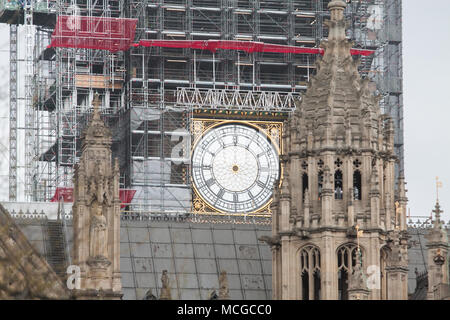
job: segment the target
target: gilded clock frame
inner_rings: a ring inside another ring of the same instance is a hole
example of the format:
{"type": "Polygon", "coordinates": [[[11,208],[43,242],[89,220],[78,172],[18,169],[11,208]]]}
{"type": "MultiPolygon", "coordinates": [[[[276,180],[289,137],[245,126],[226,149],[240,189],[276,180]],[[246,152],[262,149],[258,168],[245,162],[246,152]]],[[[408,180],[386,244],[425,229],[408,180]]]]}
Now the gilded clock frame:
{"type": "MultiPolygon", "coordinates": [[[[245,120],[237,119],[222,119],[200,118],[193,118],[191,124],[191,130],[192,136],[191,157],[199,140],[210,130],[228,124],[239,124],[255,128],[268,137],[277,152],[279,157],[283,154],[283,144],[282,137],[284,125],[282,121],[245,120]]],[[[192,210],[193,214],[216,215],[245,216],[271,216],[272,213],[270,208],[273,198],[268,201],[264,206],[254,211],[245,213],[230,213],[213,207],[201,196],[192,179],[192,169],[190,170],[192,189],[193,189],[192,200],[192,210]]],[[[281,183],[283,176],[283,167],[280,161],[279,182],[281,183]]]]}

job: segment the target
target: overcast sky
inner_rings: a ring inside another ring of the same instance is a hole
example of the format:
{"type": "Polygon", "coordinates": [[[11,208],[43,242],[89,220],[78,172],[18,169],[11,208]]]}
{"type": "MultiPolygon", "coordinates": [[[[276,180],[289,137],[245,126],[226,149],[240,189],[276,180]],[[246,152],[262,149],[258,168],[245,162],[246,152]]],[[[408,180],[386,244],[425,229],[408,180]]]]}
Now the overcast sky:
{"type": "Polygon", "coordinates": [[[450,0],[403,0],[403,59],[404,91],[404,117],[405,159],[406,177],[410,210],[412,215],[430,215],[436,200],[435,179],[437,175],[443,183],[443,188],[439,190],[440,203],[444,213],[445,221],[450,220],[450,90],[450,0]]]}
{"type": "MultiPolygon", "coordinates": [[[[443,187],[440,191],[440,201],[444,214],[445,221],[450,220],[450,84],[450,6],[450,0],[403,0],[403,65],[404,87],[404,121],[405,159],[406,177],[410,210],[412,215],[429,216],[436,200],[435,179],[437,175],[443,183],[443,187]]],[[[4,147],[8,147],[8,89],[9,73],[7,72],[9,56],[8,27],[0,24],[0,186],[0,200],[7,200],[7,176],[8,172],[7,151],[4,147]]]]}

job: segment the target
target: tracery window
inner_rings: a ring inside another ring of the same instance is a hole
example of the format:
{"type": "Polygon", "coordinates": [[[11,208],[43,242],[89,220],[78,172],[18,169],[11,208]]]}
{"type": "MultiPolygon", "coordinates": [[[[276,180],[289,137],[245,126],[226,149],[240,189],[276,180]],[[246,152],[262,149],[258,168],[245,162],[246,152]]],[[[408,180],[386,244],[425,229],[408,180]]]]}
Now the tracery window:
{"type": "Polygon", "coordinates": [[[312,245],[308,245],[301,249],[300,253],[301,281],[301,300],[319,300],[320,298],[321,287],[320,272],[320,266],[321,262],[320,257],[320,249],[312,245]]]}
{"type": "Polygon", "coordinates": [[[339,169],[335,171],[334,178],[334,189],[335,199],[343,199],[343,178],[342,171],[339,169]]]}
{"type": "Polygon", "coordinates": [[[355,170],[353,174],[353,192],[354,200],[361,200],[362,198],[362,189],[361,174],[359,170],[355,170]]]}
{"type": "Polygon", "coordinates": [[[348,285],[349,277],[352,273],[355,266],[360,256],[357,245],[352,243],[348,243],[338,248],[337,253],[338,275],[338,300],[348,300],[348,285]]]}

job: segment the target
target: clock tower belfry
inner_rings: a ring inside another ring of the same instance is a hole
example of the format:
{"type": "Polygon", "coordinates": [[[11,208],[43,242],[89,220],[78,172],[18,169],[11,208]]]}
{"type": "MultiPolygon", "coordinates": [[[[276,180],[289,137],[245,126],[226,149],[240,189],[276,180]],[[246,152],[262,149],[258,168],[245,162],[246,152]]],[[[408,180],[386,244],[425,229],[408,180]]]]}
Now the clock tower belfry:
{"type": "Polygon", "coordinates": [[[273,254],[273,299],[407,299],[407,271],[406,196],[403,176],[395,182],[394,127],[389,116],[380,114],[379,99],[371,92],[368,79],[361,79],[357,69],[358,63],[353,60],[350,52],[352,44],[346,39],[344,13],[345,1],[333,0],[328,5],[332,19],[326,22],[329,28],[329,39],[321,44],[326,53],[317,63],[317,73],[311,80],[301,102],[287,122],[283,136],[284,154],[281,159],[285,174],[280,185],[276,184],[271,209],[273,213],[273,237],[265,240],[271,245],[273,254]]]}

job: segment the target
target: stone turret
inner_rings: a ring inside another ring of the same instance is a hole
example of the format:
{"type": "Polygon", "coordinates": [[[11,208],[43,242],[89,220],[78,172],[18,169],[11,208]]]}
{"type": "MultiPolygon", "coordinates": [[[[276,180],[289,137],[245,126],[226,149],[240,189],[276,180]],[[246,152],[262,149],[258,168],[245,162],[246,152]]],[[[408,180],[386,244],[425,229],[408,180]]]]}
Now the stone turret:
{"type": "Polygon", "coordinates": [[[449,264],[448,259],[449,247],[448,236],[446,230],[442,225],[442,221],[440,220],[442,211],[440,207],[439,201],[436,201],[435,209],[433,211],[435,218],[433,222],[433,226],[426,236],[427,241],[428,261],[428,288],[427,299],[430,300],[450,299],[449,264]]]}
{"type": "Polygon", "coordinates": [[[100,118],[100,100],[96,93],[93,104],[94,109],[91,121],[83,133],[82,154],[74,175],[74,199],[73,212],[74,244],[73,259],[75,264],[81,268],[81,288],[76,293],[76,297],[80,299],[95,299],[99,294],[99,290],[104,299],[118,299],[122,296],[121,292],[120,259],[120,209],[119,186],[119,167],[117,159],[112,164],[111,141],[111,133],[100,118]]]}
{"type": "MultiPolygon", "coordinates": [[[[350,51],[353,44],[346,39],[344,13],[346,5],[344,1],[334,0],[328,4],[332,19],[325,22],[329,29],[329,38],[320,45],[325,51],[324,56],[317,59],[317,74],[312,77],[305,94],[287,123],[283,138],[284,152],[282,161],[285,174],[280,188],[275,188],[272,210],[274,215],[272,238],[279,238],[280,246],[273,251],[273,289],[275,299],[313,299],[320,295],[320,299],[348,299],[348,280],[357,265],[342,258],[350,255],[354,261],[356,239],[353,234],[356,226],[365,232],[360,239],[362,251],[362,263],[359,273],[365,273],[368,266],[380,266],[381,250],[397,225],[402,240],[406,229],[405,217],[406,203],[404,180],[400,180],[396,191],[394,166],[397,159],[394,153],[392,119],[380,113],[379,100],[369,88],[369,80],[361,78],[358,71],[358,61],[353,60],[350,51]],[[305,255],[320,252],[320,275],[315,281],[310,272],[319,273],[318,269],[309,270],[303,265],[304,275],[300,272],[302,268],[299,253],[306,249],[305,255]],[[311,296],[311,286],[317,288],[319,279],[321,285],[315,296],[311,296]],[[399,201],[402,210],[395,212],[394,201],[399,201]]],[[[381,288],[371,288],[369,299],[381,298],[381,288]]],[[[407,299],[407,291],[401,289],[400,295],[402,299],[407,299]]],[[[397,243],[406,251],[404,240],[397,243]]]]}

